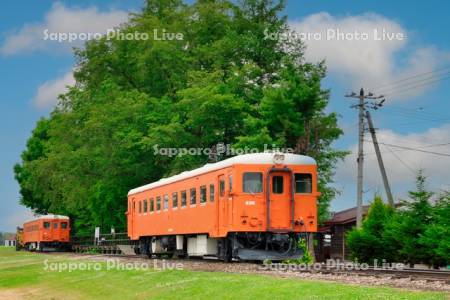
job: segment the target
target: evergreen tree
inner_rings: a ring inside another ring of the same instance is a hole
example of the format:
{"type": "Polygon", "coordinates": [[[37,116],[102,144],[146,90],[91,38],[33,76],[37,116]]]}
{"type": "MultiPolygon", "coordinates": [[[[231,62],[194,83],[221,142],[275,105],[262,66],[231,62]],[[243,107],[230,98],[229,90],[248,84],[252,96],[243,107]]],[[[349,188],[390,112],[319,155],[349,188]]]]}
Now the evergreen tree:
{"type": "Polygon", "coordinates": [[[410,199],[402,202],[404,209],[398,212],[398,214],[389,225],[386,231],[385,242],[388,245],[396,245],[398,251],[393,258],[410,264],[421,263],[431,263],[431,258],[427,253],[427,246],[422,243],[420,239],[432,222],[433,213],[433,209],[429,201],[434,194],[426,189],[426,178],[423,174],[423,171],[419,171],[416,180],[416,189],[409,192],[410,199]]]}
{"type": "Polygon", "coordinates": [[[450,192],[447,191],[443,193],[433,207],[432,218],[433,222],[427,226],[419,238],[419,242],[424,248],[424,256],[426,257],[426,261],[435,267],[450,265],[450,192]]]}
{"type": "Polygon", "coordinates": [[[364,220],[361,229],[355,228],[348,233],[346,237],[347,246],[349,247],[352,258],[360,262],[364,262],[372,264],[376,258],[381,263],[388,255],[383,239],[386,226],[392,218],[393,214],[393,209],[388,205],[384,203],[380,196],[376,196],[369,209],[368,214],[364,220]]]}

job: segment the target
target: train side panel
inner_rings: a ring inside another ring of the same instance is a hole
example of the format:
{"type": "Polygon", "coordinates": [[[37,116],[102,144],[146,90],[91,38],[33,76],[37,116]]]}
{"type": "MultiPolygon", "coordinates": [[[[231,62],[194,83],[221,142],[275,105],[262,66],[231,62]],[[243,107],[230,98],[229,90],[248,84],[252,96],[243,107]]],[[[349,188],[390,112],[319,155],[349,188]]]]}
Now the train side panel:
{"type": "Polygon", "coordinates": [[[226,220],[220,223],[218,218],[219,210],[232,212],[232,202],[219,203],[220,194],[218,194],[219,176],[233,174],[232,168],[227,168],[165,186],[133,195],[129,197],[127,214],[128,218],[128,231],[131,239],[138,239],[142,236],[148,236],[178,234],[185,234],[206,233],[212,236],[218,236],[225,233],[231,220],[226,220]],[[176,202],[174,202],[174,192],[176,195],[176,202]]]}

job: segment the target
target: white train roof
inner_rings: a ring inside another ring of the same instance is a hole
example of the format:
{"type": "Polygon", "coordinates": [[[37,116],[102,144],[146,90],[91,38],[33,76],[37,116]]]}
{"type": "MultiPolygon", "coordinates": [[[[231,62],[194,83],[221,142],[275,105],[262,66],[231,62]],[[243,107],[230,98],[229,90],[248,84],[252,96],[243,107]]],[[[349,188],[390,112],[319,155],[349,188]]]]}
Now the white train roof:
{"type": "Polygon", "coordinates": [[[136,194],[147,190],[185,179],[231,166],[237,164],[265,164],[274,165],[275,163],[276,156],[282,156],[281,161],[278,161],[279,164],[288,165],[316,165],[316,161],[311,157],[302,155],[287,153],[254,153],[250,154],[247,154],[235,156],[216,163],[211,163],[207,164],[202,167],[190,171],[186,171],[174,176],[163,178],[158,181],[133,189],[128,192],[128,195],[136,194]]]}
{"type": "Polygon", "coordinates": [[[59,215],[49,214],[47,215],[41,215],[32,220],[25,222],[27,223],[32,222],[37,220],[48,219],[54,219],[69,220],[69,217],[67,216],[59,215]]]}

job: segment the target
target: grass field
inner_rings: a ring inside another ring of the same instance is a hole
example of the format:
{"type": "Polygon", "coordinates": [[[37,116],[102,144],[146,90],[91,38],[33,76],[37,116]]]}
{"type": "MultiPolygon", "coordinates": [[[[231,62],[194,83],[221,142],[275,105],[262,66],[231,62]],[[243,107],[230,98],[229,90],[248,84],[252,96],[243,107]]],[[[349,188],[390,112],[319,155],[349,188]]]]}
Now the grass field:
{"type": "Polygon", "coordinates": [[[443,293],[408,291],[390,288],[366,287],[325,282],[304,281],[295,279],[285,279],[259,275],[247,275],[212,272],[199,272],[183,270],[166,270],[162,271],[148,270],[107,270],[105,263],[101,263],[101,270],[92,270],[84,271],[80,270],[59,272],[54,270],[45,270],[46,266],[50,268],[68,263],[82,262],[86,266],[94,261],[68,260],[65,256],[39,254],[23,252],[15,252],[13,248],[0,247],[0,299],[422,299],[447,299],[448,295],[443,293]]]}

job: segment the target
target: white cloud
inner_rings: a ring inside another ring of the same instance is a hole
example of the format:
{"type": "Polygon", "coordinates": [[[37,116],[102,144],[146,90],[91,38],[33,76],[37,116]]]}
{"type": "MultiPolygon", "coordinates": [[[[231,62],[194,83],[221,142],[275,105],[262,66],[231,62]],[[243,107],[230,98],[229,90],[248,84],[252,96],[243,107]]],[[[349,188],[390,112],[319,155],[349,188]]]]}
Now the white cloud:
{"type": "Polygon", "coordinates": [[[73,43],[65,42],[61,43],[53,40],[44,40],[45,35],[44,30],[48,29],[48,33],[100,33],[104,34],[108,29],[112,29],[128,19],[128,12],[117,10],[112,10],[104,12],[99,11],[96,7],[89,7],[84,9],[78,8],[71,8],[65,7],[62,3],[56,2],[45,16],[45,21],[41,23],[31,24],[26,24],[18,31],[8,36],[0,49],[0,53],[4,55],[12,55],[25,52],[32,52],[38,50],[44,51],[69,50],[73,47],[82,45],[83,41],[71,42],[73,43]]]}
{"type": "MultiPolygon", "coordinates": [[[[391,130],[380,130],[377,134],[381,150],[389,181],[394,194],[394,198],[404,197],[405,191],[413,187],[416,174],[419,169],[423,169],[429,180],[430,188],[435,189],[449,189],[450,167],[450,156],[440,156],[428,153],[406,150],[390,146],[389,149],[381,143],[403,146],[428,151],[450,154],[450,123],[441,127],[432,128],[424,132],[404,135],[399,134],[391,130]],[[431,145],[444,144],[447,143],[447,145],[429,147],[431,145]]],[[[354,188],[356,181],[356,176],[357,170],[356,161],[357,145],[355,144],[348,148],[354,155],[349,155],[344,161],[338,165],[336,175],[336,181],[347,199],[355,199],[354,188]]],[[[365,190],[372,189],[367,197],[372,196],[375,191],[384,192],[384,190],[378,165],[374,151],[374,146],[370,141],[364,144],[365,153],[364,168],[364,184],[365,190]]],[[[365,140],[371,140],[370,135],[366,134],[365,140]]]]}
{"type": "Polygon", "coordinates": [[[54,106],[58,101],[58,96],[66,92],[67,90],[67,86],[71,86],[75,84],[75,80],[73,76],[73,72],[71,71],[65,74],[60,78],[52,80],[47,81],[38,87],[37,92],[33,100],[34,104],[39,108],[42,108],[54,106]]]}
{"type": "MultiPolygon", "coordinates": [[[[336,17],[324,12],[311,15],[300,21],[290,22],[291,27],[298,33],[309,34],[315,34],[321,38],[306,37],[305,42],[307,46],[305,54],[307,60],[314,62],[325,59],[329,72],[350,88],[357,89],[362,86],[367,87],[377,87],[404,78],[421,73],[432,71],[445,60],[450,61],[450,55],[431,46],[412,48],[408,40],[414,37],[406,29],[396,22],[377,14],[370,13],[354,16],[336,17]],[[389,40],[387,34],[403,34],[403,39],[396,38],[389,40]],[[344,38],[343,34],[350,34],[353,40],[344,38]],[[385,31],[384,39],[379,40],[385,31]]],[[[416,89],[407,94],[398,94],[397,99],[419,94],[424,91],[425,87],[416,89]]],[[[391,87],[386,87],[379,92],[388,92],[391,87]]]]}

